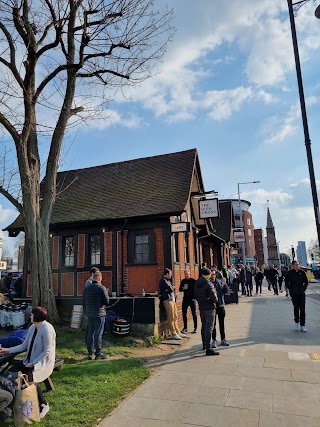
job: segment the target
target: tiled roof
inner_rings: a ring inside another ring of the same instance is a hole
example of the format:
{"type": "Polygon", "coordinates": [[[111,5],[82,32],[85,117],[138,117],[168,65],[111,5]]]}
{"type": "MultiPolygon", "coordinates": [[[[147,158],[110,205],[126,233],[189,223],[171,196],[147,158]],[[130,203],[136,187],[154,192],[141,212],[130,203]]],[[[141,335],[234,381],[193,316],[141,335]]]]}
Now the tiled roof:
{"type": "Polygon", "coordinates": [[[220,203],[219,202],[220,217],[216,218],[213,219],[213,226],[215,230],[215,234],[220,237],[227,242],[229,242],[231,238],[232,220],[233,211],[232,208],[232,201],[227,201],[227,200],[220,203]]]}
{"type": "MultiPolygon", "coordinates": [[[[179,212],[185,209],[188,200],[193,172],[197,155],[197,149],[115,163],[82,169],[59,172],[57,176],[57,187],[58,195],[53,210],[51,221],[52,225],[57,224],[99,220],[107,220],[179,212]]],[[[22,224],[20,215],[7,229],[21,228],[22,224]]]]}

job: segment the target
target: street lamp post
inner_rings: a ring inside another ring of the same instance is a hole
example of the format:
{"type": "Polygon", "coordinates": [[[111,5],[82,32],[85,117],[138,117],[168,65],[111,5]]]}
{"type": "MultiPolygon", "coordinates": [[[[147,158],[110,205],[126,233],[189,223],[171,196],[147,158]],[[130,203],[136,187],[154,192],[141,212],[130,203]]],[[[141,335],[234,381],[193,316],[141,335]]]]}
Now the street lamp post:
{"type": "MultiPolygon", "coordinates": [[[[261,181],[253,181],[249,182],[241,182],[237,184],[238,186],[238,203],[240,222],[240,227],[243,231],[244,233],[244,228],[242,214],[241,206],[240,191],[240,185],[261,183],[259,182],[261,181]]],[[[245,248],[245,242],[244,240],[241,244],[242,254],[242,261],[244,265],[246,265],[245,248]]]]}
{"type": "MultiPolygon", "coordinates": [[[[299,8],[305,3],[310,0],[305,0],[292,3],[292,0],[287,0],[288,4],[289,13],[293,46],[297,78],[300,102],[301,111],[307,157],[310,180],[316,226],[319,248],[320,246],[320,221],[319,214],[320,216],[317,191],[314,170],[311,147],[311,142],[309,132],[308,124],[305,101],[300,61],[295,24],[293,6],[299,8]]],[[[319,6],[315,12],[316,17],[319,17],[319,6]]]]}

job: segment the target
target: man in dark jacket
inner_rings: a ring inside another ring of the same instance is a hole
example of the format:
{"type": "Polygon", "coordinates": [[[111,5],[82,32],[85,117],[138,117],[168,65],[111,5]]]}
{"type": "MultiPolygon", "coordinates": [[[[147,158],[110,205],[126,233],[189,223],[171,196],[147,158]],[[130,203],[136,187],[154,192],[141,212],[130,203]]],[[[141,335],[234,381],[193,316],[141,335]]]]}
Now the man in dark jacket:
{"type": "Polygon", "coordinates": [[[93,343],[95,348],[95,359],[97,360],[106,359],[106,356],[101,353],[102,345],[102,338],[106,315],[106,306],[109,302],[109,297],[104,286],[101,283],[102,277],[102,273],[99,271],[92,276],[92,283],[85,287],[83,294],[83,308],[88,320],[87,337],[88,360],[93,360],[93,343]]]}
{"type": "Polygon", "coordinates": [[[192,278],[189,270],[185,270],[185,278],[181,280],[180,286],[179,288],[179,292],[183,292],[182,311],[184,326],[183,333],[187,332],[187,313],[188,307],[190,307],[192,314],[194,326],[194,330],[193,333],[196,333],[197,327],[196,303],[194,293],[195,279],[192,278]]]}
{"type": "Polygon", "coordinates": [[[207,268],[203,268],[201,271],[201,277],[196,281],[195,286],[195,298],[197,299],[199,307],[201,320],[202,323],[201,332],[203,347],[206,351],[206,355],[209,356],[218,355],[219,353],[211,349],[211,341],[216,311],[217,298],[215,290],[213,285],[210,281],[211,271],[207,268]]]}
{"type": "Polygon", "coordinates": [[[278,288],[278,273],[273,264],[271,264],[270,267],[268,275],[268,278],[271,284],[274,291],[274,295],[279,295],[278,288]]]}
{"type": "Polygon", "coordinates": [[[300,321],[301,331],[307,332],[305,325],[305,292],[307,288],[308,284],[308,280],[306,274],[303,270],[299,269],[299,263],[296,261],[292,261],[292,269],[288,271],[285,277],[285,284],[290,294],[294,308],[294,323],[295,321],[294,329],[297,331],[299,328],[299,323],[300,321]]]}
{"type": "Polygon", "coordinates": [[[218,316],[219,325],[221,340],[221,346],[229,346],[228,342],[225,338],[225,321],[224,323],[226,313],[225,312],[225,299],[224,297],[227,292],[228,294],[228,288],[227,283],[225,277],[221,280],[217,279],[216,275],[217,271],[213,269],[211,272],[211,276],[210,280],[212,283],[217,293],[218,301],[216,307],[216,313],[212,337],[212,347],[217,349],[216,332],[216,328],[217,318],[218,316]]]}

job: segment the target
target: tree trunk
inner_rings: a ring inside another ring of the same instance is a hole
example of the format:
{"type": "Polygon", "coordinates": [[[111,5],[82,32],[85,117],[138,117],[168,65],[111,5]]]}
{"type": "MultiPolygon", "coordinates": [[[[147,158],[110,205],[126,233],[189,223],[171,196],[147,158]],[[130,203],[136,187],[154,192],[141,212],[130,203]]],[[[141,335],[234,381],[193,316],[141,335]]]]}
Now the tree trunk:
{"type": "Polygon", "coordinates": [[[54,291],[52,287],[51,265],[49,243],[49,223],[43,221],[38,217],[31,221],[26,220],[25,224],[26,228],[26,244],[28,248],[29,256],[30,280],[32,291],[32,302],[33,306],[42,306],[46,308],[48,313],[48,319],[55,324],[60,323],[60,319],[56,305],[54,291]]]}

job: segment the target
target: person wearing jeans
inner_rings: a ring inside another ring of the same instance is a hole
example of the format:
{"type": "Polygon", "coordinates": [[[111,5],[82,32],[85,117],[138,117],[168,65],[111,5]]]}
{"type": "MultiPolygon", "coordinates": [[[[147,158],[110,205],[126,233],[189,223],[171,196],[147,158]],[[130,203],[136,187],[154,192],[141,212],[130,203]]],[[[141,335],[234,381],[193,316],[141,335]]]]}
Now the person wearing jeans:
{"type": "Polygon", "coordinates": [[[190,307],[192,314],[193,319],[194,329],[193,333],[196,333],[197,327],[196,301],[194,295],[194,291],[195,279],[192,278],[189,270],[185,270],[185,277],[180,284],[179,291],[184,293],[182,304],[182,313],[184,326],[183,333],[187,332],[187,312],[189,307],[190,307]]]}
{"type": "Polygon", "coordinates": [[[102,273],[98,271],[92,275],[92,282],[85,287],[82,300],[84,312],[88,320],[87,333],[87,338],[86,338],[88,354],[88,360],[93,360],[93,345],[95,348],[95,356],[96,360],[104,359],[107,357],[102,354],[102,339],[106,315],[106,306],[109,302],[109,297],[105,287],[101,284],[102,278],[102,273]]]}
{"type": "Polygon", "coordinates": [[[305,292],[307,288],[308,284],[308,279],[305,272],[299,268],[299,263],[296,261],[292,261],[292,270],[288,271],[285,277],[285,284],[289,291],[292,301],[294,308],[294,329],[297,331],[299,328],[299,322],[300,324],[302,332],[307,332],[307,329],[305,325],[306,316],[305,309],[305,292]]]}
{"type": "Polygon", "coordinates": [[[224,305],[225,301],[224,295],[228,292],[228,287],[225,278],[222,279],[222,281],[216,278],[216,272],[215,269],[211,270],[211,276],[210,280],[212,283],[217,293],[218,300],[216,308],[216,313],[214,321],[214,326],[212,336],[212,347],[215,348],[217,347],[217,343],[216,336],[217,336],[216,329],[217,318],[218,318],[219,326],[221,341],[221,346],[229,346],[228,342],[225,338],[225,316],[226,314],[224,305]]]}

